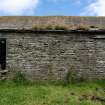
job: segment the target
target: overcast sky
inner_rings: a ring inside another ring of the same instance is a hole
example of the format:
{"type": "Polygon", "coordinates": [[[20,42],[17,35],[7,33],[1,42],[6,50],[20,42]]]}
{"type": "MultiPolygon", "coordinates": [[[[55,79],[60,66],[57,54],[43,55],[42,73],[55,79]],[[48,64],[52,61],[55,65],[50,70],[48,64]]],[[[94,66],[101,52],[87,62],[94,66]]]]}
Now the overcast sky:
{"type": "Polygon", "coordinates": [[[25,16],[23,15],[28,16],[26,15],[33,16],[44,16],[49,15],[47,16],[51,15],[52,17],[52,15],[56,16],[54,15],[60,16],[64,15],[67,16],[65,15],[76,16],[105,16],[105,0],[0,0],[0,15],[3,16],[25,16]]]}

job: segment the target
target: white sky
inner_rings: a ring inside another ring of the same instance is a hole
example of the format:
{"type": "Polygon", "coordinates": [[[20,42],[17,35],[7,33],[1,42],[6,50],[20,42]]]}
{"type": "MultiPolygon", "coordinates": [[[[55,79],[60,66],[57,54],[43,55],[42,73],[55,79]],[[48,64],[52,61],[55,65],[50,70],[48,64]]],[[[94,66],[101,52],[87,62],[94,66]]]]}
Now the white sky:
{"type": "Polygon", "coordinates": [[[37,6],[39,2],[39,0],[0,0],[0,13],[5,14],[9,15],[8,14],[12,15],[16,14],[14,15],[21,15],[25,14],[26,16],[27,13],[31,15],[33,15],[34,11],[34,10],[37,6]]]}
{"type": "Polygon", "coordinates": [[[85,8],[84,15],[91,15],[94,16],[92,15],[99,16],[105,16],[105,0],[94,0],[96,1],[92,2],[85,8]]]}

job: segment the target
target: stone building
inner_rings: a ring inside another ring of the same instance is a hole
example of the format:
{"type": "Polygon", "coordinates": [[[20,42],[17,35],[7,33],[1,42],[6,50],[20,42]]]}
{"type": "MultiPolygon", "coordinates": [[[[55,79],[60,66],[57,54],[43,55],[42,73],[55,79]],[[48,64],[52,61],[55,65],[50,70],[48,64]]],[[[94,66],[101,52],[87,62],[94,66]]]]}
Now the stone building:
{"type": "Polygon", "coordinates": [[[0,74],[1,78],[9,77],[10,75],[15,73],[16,72],[20,71],[25,74],[26,78],[30,80],[63,80],[68,76],[66,75],[72,76],[73,74],[76,78],[91,79],[105,79],[105,25],[105,18],[103,17],[58,17],[54,16],[56,17],[0,17],[0,74]]]}

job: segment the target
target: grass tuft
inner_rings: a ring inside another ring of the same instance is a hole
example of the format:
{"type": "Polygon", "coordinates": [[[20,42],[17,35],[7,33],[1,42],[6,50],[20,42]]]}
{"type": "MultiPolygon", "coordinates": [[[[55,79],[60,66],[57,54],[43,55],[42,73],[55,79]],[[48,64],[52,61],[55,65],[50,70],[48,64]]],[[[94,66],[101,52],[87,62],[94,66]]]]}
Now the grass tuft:
{"type": "Polygon", "coordinates": [[[26,79],[24,74],[20,71],[18,71],[17,73],[16,71],[15,77],[14,75],[13,82],[17,85],[24,85],[27,84],[25,85],[29,84],[29,81],[26,79]]]}

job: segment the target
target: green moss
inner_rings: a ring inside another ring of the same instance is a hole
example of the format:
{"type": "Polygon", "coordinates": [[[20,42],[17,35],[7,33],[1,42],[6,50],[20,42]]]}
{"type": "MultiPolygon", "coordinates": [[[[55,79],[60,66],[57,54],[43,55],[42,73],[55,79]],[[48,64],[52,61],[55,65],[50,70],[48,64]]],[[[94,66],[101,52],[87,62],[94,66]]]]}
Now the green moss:
{"type": "Polygon", "coordinates": [[[90,27],[87,25],[78,25],[76,28],[76,30],[89,30],[90,27]]]}
{"type": "Polygon", "coordinates": [[[53,24],[52,25],[50,24],[46,25],[48,24],[44,25],[35,25],[31,28],[34,30],[62,30],[66,31],[74,29],[75,30],[89,31],[89,30],[93,29],[93,30],[97,29],[100,30],[104,30],[105,28],[105,26],[101,25],[95,25],[97,26],[91,25],[82,25],[80,24],[76,26],[72,25],[66,25],[62,24],[64,25],[60,24],[62,25],[57,24],[59,25],[53,24]]]}
{"type": "Polygon", "coordinates": [[[54,29],[57,30],[69,30],[68,27],[64,26],[62,26],[56,25],[54,29]]]}
{"type": "Polygon", "coordinates": [[[32,28],[32,29],[37,30],[69,30],[69,28],[67,26],[63,25],[55,25],[51,24],[53,25],[34,25],[32,28]]]}

